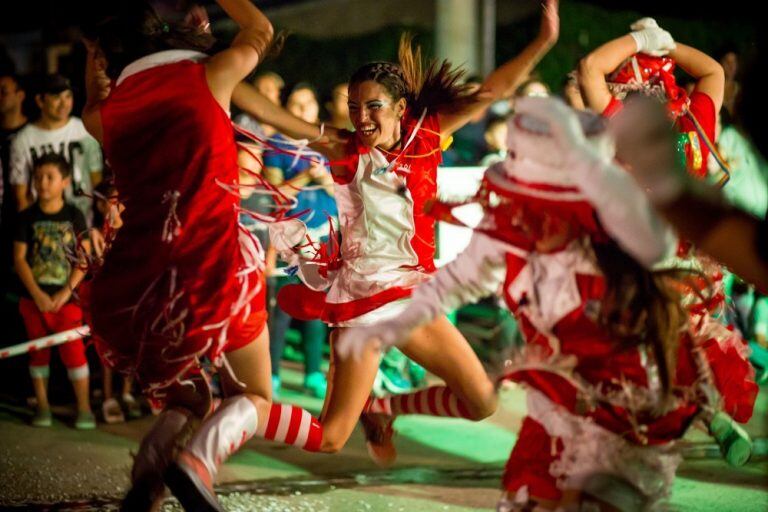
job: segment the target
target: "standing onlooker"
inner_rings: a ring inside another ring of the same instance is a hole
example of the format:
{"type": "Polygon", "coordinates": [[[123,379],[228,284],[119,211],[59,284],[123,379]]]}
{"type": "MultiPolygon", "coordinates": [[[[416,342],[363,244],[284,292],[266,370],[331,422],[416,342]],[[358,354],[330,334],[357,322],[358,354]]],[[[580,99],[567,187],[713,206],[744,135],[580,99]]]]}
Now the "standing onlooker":
{"type": "MultiPolygon", "coordinates": [[[[730,203],[760,219],[765,219],[768,208],[768,163],[762,155],[755,148],[749,137],[745,136],[733,122],[730,115],[723,104],[718,121],[719,132],[716,145],[720,154],[727,164],[730,170],[730,180],[722,189],[723,194],[730,203]]],[[[711,153],[707,163],[711,177],[717,175],[721,169],[711,153]]]]}
{"type": "Polygon", "coordinates": [[[736,99],[739,93],[740,85],[737,79],[739,67],[739,59],[738,54],[734,51],[729,49],[722,52],[719,59],[719,62],[723,69],[725,81],[723,96],[723,106],[731,116],[735,114],[734,110],[736,99]]]}
{"type": "Polygon", "coordinates": [[[345,82],[335,85],[331,92],[331,96],[329,100],[325,105],[330,117],[327,124],[336,128],[345,129],[352,131],[354,129],[349,116],[348,97],[348,88],[349,84],[345,82]]]}
{"type": "MultiPolygon", "coordinates": [[[[307,226],[309,237],[316,242],[326,241],[330,231],[329,218],[336,224],[337,209],[333,194],[333,181],[325,159],[317,153],[303,149],[301,159],[282,151],[295,151],[295,143],[280,134],[274,138],[276,149],[268,149],[264,154],[265,175],[273,184],[277,184],[285,195],[296,198],[296,206],[288,215],[306,211],[311,212],[302,218],[307,226]]],[[[320,368],[323,346],[327,337],[327,327],[321,320],[297,321],[301,334],[305,360],[304,388],[319,399],[325,396],[327,382],[320,368]]],[[[280,362],[285,344],[285,334],[293,319],[277,306],[270,318],[270,351],[272,362],[272,388],[276,394],[280,388],[280,362]]],[[[317,123],[319,116],[319,105],[314,88],[305,82],[295,86],[288,97],[285,108],[292,114],[310,123],[317,123]]],[[[295,282],[294,278],[281,279],[277,286],[295,282]]]]}
{"type": "Polygon", "coordinates": [[[2,206],[2,212],[0,216],[0,220],[7,219],[11,211],[15,211],[9,180],[10,168],[10,143],[14,135],[27,124],[27,118],[23,112],[22,107],[26,94],[17,77],[11,74],[0,75],[0,167],[2,171],[2,182],[0,182],[0,202],[2,206]]]}
{"type": "MultiPolygon", "coordinates": [[[[81,252],[76,250],[78,233],[88,232],[84,215],[74,206],[65,201],[64,192],[70,186],[71,167],[62,155],[48,152],[34,162],[32,173],[37,200],[20,214],[14,241],[14,261],[16,270],[28,294],[20,300],[19,307],[30,339],[36,338],[82,326],[83,316],[81,308],[71,301],[73,292],[86,274],[83,270],[69,261],[72,255],[81,252]]],[[[82,340],[78,339],[61,345],[59,351],[74,389],[78,412],[74,427],[80,429],[95,429],[95,421],[89,402],[89,370],[82,340]]],[[[30,353],[30,372],[37,401],[37,410],[32,422],[34,426],[45,427],[51,425],[52,419],[47,392],[47,384],[49,373],[50,349],[43,349],[30,353]]],[[[83,250],[90,251],[90,243],[86,236],[80,243],[83,250]]]]}
{"type": "MultiPolygon", "coordinates": [[[[13,233],[17,215],[17,209],[12,187],[9,180],[10,174],[10,146],[15,134],[27,124],[27,118],[23,112],[22,106],[25,99],[25,91],[19,79],[13,74],[0,72],[0,168],[2,175],[0,182],[0,253],[0,307],[0,323],[3,327],[3,343],[13,343],[23,340],[25,336],[24,326],[18,311],[18,296],[21,286],[13,269],[13,233]]],[[[25,380],[26,369],[16,361],[10,359],[0,363],[0,380],[2,387],[11,391],[20,400],[26,392],[19,389],[17,383],[25,380]]]]}
{"type": "MultiPolygon", "coordinates": [[[[273,103],[277,105],[281,105],[281,95],[284,85],[284,81],[277,73],[266,71],[257,74],[252,83],[256,89],[273,103]]],[[[245,112],[235,117],[234,122],[236,124],[260,137],[267,138],[274,136],[277,132],[274,127],[258,122],[245,112]]]]}
{"type": "Polygon", "coordinates": [[[41,113],[41,117],[18,132],[11,146],[10,181],[14,187],[19,211],[29,207],[35,198],[34,190],[30,187],[34,160],[48,153],[58,153],[68,161],[72,168],[72,176],[65,197],[82,212],[90,225],[92,214],[92,200],[90,196],[94,186],[101,182],[102,170],[102,157],[98,142],[87,133],[80,118],[71,115],[73,103],[72,89],[68,79],[60,75],[48,75],[45,79],[41,92],[35,98],[41,113]],[[82,191],[87,195],[77,195],[82,191]]]}
{"type": "Polygon", "coordinates": [[[504,160],[507,154],[507,117],[496,117],[490,119],[486,128],[484,135],[487,151],[479,163],[480,166],[487,167],[504,160]]]}

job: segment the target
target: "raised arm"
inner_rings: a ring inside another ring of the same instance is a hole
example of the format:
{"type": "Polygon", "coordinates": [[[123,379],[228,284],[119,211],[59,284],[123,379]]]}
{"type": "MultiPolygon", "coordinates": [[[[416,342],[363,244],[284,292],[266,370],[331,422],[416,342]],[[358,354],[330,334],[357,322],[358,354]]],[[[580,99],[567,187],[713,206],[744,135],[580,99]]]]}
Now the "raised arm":
{"type": "Polygon", "coordinates": [[[579,62],[579,85],[586,103],[587,107],[598,113],[602,113],[608,105],[612,97],[607,85],[605,77],[614,71],[627,59],[636,53],[644,53],[655,56],[661,56],[666,55],[675,48],[675,41],[668,32],[660,28],[652,18],[642,18],[631,25],[632,32],[626,35],[610,41],[599,47],[579,62]]]}
{"type": "Polygon", "coordinates": [[[539,62],[554,45],[558,39],[560,24],[558,10],[559,0],[546,0],[543,4],[543,9],[540,29],[537,36],[521,53],[492,72],[484,81],[477,97],[477,101],[461,112],[448,114],[441,114],[439,118],[441,132],[445,135],[452,133],[468,122],[479,113],[489,107],[495,101],[512,96],[519,85],[524,81],[539,62]]]}
{"type": "Polygon", "coordinates": [[[679,66],[696,80],[695,91],[707,94],[713,100],[715,107],[715,112],[719,112],[722,105],[724,92],[725,82],[724,70],[718,62],[704,53],[696,49],[686,45],[678,43],[675,49],[669,53],[669,56],[674,59],[679,66]]]}
{"type": "Polygon", "coordinates": [[[217,2],[240,28],[230,47],[212,56],[206,64],[206,75],[209,87],[217,101],[225,110],[229,110],[233,90],[259,63],[271,44],[273,36],[273,27],[265,15],[248,0],[217,0],[217,2]]]}
{"type": "Polygon", "coordinates": [[[232,102],[238,107],[259,121],[275,127],[278,131],[291,138],[299,140],[304,139],[310,141],[310,147],[330,159],[335,160],[343,157],[345,145],[347,141],[349,133],[330,126],[313,124],[305,121],[295,116],[280,106],[276,105],[249,84],[242,82],[237,85],[232,96],[232,102]]]}
{"type": "Polygon", "coordinates": [[[578,76],[579,84],[586,106],[597,113],[602,113],[608,105],[612,98],[605,77],[612,72],[628,58],[637,52],[636,42],[632,36],[628,34],[602,45],[579,61],[578,76]]]}

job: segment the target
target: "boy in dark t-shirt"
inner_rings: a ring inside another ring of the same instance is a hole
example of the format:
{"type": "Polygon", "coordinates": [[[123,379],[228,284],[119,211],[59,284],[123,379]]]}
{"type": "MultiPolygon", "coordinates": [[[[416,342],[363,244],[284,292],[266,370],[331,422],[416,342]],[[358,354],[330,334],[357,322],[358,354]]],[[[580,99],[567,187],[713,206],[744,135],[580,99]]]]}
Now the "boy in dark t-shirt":
{"type": "MultiPolygon", "coordinates": [[[[83,270],[69,261],[77,252],[77,234],[87,230],[85,218],[77,208],[64,201],[64,191],[69,185],[71,170],[67,161],[60,155],[53,153],[42,156],[35,162],[33,170],[33,185],[37,193],[37,202],[19,214],[14,241],[14,266],[27,292],[18,304],[29,338],[33,339],[82,326],[83,316],[81,308],[71,301],[73,291],[84,277],[83,270]]],[[[62,344],[59,351],[75,392],[78,411],[75,427],[81,429],[95,429],[95,420],[89,404],[89,372],[82,339],[62,344]]],[[[32,422],[34,426],[51,426],[52,420],[47,394],[47,380],[49,373],[50,348],[30,353],[30,372],[37,401],[37,410],[32,422]]],[[[88,239],[81,242],[83,250],[90,251],[88,239]]]]}

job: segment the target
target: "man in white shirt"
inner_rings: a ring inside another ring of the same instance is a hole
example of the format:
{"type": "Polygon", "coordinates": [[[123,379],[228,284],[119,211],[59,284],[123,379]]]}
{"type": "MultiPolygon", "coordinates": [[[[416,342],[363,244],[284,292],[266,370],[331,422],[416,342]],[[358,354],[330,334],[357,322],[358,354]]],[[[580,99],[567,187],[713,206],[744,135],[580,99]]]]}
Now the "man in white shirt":
{"type": "Polygon", "coordinates": [[[71,115],[73,103],[72,89],[69,80],[60,75],[50,75],[45,78],[41,92],[35,98],[41,113],[39,120],[29,124],[17,133],[11,146],[10,169],[10,183],[13,185],[19,211],[31,205],[34,199],[31,177],[34,160],[46,153],[55,152],[61,154],[69,162],[73,169],[71,186],[66,193],[66,198],[81,210],[90,224],[92,219],[92,190],[102,179],[102,155],[98,142],[87,133],[80,118],[71,115]]]}

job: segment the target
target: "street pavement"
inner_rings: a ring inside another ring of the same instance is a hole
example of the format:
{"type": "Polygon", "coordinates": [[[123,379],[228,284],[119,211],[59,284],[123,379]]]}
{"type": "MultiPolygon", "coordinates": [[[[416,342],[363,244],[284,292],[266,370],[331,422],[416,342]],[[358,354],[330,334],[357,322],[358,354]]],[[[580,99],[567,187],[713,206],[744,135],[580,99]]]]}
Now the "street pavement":
{"type": "MultiPolygon", "coordinates": [[[[357,428],[345,449],[338,455],[309,454],[293,448],[256,439],[250,441],[221,468],[216,484],[224,507],[230,511],[449,511],[494,510],[501,472],[515,439],[515,433],[525,412],[523,391],[514,387],[502,389],[499,411],[479,424],[461,420],[413,416],[396,420],[398,460],[394,467],[386,471],[377,468],[368,458],[361,431],[357,428]]],[[[132,452],[154,419],[150,416],[116,425],[100,424],[96,431],[75,431],[71,425],[72,409],[62,406],[55,408],[56,419],[53,428],[41,429],[27,426],[32,413],[27,408],[0,403],[0,510],[117,510],[120,497],[126,492],[132,452]]],[[[768,388],[763,388],[755,416],[747,428],[757,438],[759,455],[742,468],[731,468],[716,455],[716,449],[704,432],[692,431],[686,440],[685,461],[676,480],[670,508],[677,511],[755,512],[768,510],[768,450],[764,438],[768,437],[768,388]]],[[[290,367],[283,372],[284,386],[280,400],[298,404],[318,414],[322,402],[300,392],[301,374],[290,367]]],[[[169,499],[162,510],[181,511],[177,501],[169,499]]]]}

